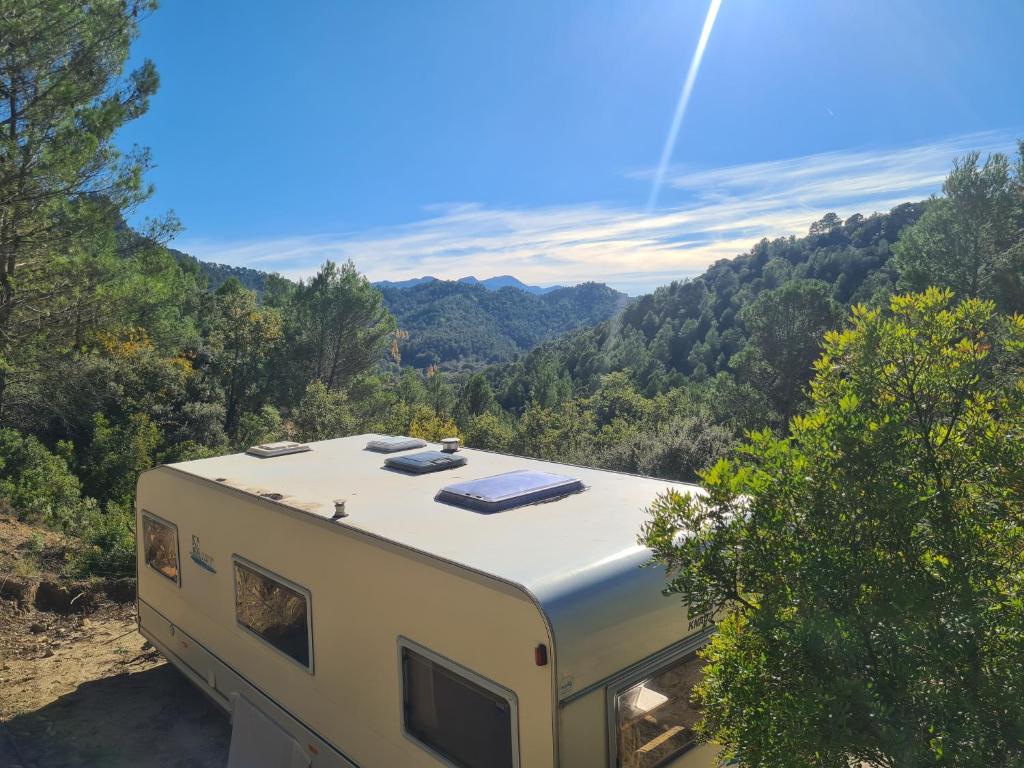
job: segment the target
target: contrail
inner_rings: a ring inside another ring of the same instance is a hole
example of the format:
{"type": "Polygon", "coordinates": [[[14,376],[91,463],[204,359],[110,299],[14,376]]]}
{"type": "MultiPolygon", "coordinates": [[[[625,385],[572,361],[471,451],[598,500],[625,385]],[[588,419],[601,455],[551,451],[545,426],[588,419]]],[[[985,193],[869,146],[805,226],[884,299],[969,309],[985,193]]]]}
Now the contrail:
{"type": "Polygon", "coordinates": [[[718,13],[722,0],[711,0],[703,26],[673,118],[663,150],[647,206],[648,214],[656,207],[659,194],[664,178],[695,82],[696,78],[707,43],[718,13]]]}

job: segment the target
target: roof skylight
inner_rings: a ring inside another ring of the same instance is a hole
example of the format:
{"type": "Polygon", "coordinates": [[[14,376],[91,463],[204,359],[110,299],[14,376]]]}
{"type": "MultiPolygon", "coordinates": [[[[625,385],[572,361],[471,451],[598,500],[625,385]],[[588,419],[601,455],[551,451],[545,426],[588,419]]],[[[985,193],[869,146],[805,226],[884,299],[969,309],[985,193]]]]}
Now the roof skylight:
{"type": "Polygon", "coordinates": [[[387,467],[413,474],[423,474],[461,467],[467,463],[466,456],[455,453],[447,453],[436,451],[424,451],[418,453],[386,458],[385,463],[387,467]]]}
{"type": "Polygon", "coordinates": [[[369,440],[365,447],[368,450],[383,453],[391,453],[418,448],[422,448],[426,445],[425,441],[420,439],[402,436],[386,436],[369,440]]]}
{"type": "Polygon", "coordinates": [[[309,446],[305,444],[289,441],[283,441],[279,442],[267,443],[251,446],[245,453],[264,458],[274,457],[296,453],[306,452],[311,450],[309,446]]]}
{"type": "Polygon", "coordinates": [[[442,489],[434,499],[484,513],[499,512],[525,505],[554,499],[586,489],[580,480],[567,476],[532,470],[519,470],[450,485],[442,489]]]}

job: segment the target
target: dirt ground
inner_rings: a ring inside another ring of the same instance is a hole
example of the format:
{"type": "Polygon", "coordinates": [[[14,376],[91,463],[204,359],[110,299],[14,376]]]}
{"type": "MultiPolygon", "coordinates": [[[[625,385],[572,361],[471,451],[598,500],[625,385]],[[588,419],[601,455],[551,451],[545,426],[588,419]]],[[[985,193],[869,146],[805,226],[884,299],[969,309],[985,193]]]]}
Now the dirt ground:
{"type": "Polygon", "coordinates": [[[221,768],[226,764],[230,733],[228,717],[146,643],[136,630],[133,602],[124,602],[123,586],[113,592],[122,602],[109,599],[110,585],[64,586],[47,566],[60,542],[51,535],[0,516],[0,732],[0,766],[7,768],[115,768],[126,767],[221,768]],[[50,600],[51,593],[73,595],[69,601],[50,600]],[[44,600],[33,595],[36,584],[44,600]]]}

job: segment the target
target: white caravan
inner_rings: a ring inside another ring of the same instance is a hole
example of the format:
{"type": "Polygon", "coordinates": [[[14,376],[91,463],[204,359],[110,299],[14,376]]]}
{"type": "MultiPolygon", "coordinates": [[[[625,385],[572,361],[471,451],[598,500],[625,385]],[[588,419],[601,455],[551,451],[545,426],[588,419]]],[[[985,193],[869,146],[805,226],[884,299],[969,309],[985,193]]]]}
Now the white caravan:
{"type": "Polygon", "coordinates": [[[661,595],[665,575],[658,567],[642,567],[651,553],[636,542],[647,504],[668,487],[701,494],[695,486],[480,451],[365,435],[300,445],[271,443],[240,454],[157,467],[140,476],[137,497],[139,627],[143,635],[203,690],[233,714],[232,764],[244,765],[257,754],[265,764],[389,768],[453,766],[460,768],[702,768],[715,765],[716,749],[695,743],[690,693],[701,667],[695,653],[713,630],[706,621],[691,621],[677,599],[661,595]]]}

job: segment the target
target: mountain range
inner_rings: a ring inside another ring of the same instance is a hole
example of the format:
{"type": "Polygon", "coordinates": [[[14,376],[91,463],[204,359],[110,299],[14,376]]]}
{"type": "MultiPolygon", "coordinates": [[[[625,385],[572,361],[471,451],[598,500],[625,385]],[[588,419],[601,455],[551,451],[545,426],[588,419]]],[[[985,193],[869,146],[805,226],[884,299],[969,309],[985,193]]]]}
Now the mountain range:
{"type": "MultiPolygon", "coordinates": [[[[513,276],[505,275],[481,280],[471,275],[452,282],[429,276],[400,281],[381,281],[373,284],[381,291],[388,310],[394,315],[404,333],[399,345],[402,362],[420,368],[431,366],[463,367],[502,362],[566,333],[606,321],[626,306],[629,300],[626,295],[600,283],[585,283],[570,287],[543,287],[528,285],[513,276]]],[[[196,269],[206,278],[208,290],[213,291],[233,277],[246,288],[262,295],[269,273],[247,267],[227,265],[204,261],[171,248],[176,258],[196,269]]]]}
{"type": "Polygon", "coordinates": [[[626,295],[600,283],[585,283],[571,287],[556,288],[537,294],[509,286],[494,289],[485,286],[482,282],[427,280],[411,287],[379,286],[386,305],[409,336],[400,342],[402,362],[420,368],[436,365],[448,367],[470,366],[502,361],[570,331],[604,322],[625,307],[629,300],[626,295]]]}
{"type": "Polygon", "coordinates": [[[447,281],[431,276],[426,276],[397,281],[378,281],[373,284],[379,288],[390,288],[403,289],[416,287],[430,282],[454,282],[471,285],[482,285],[485,289],[494,291],[508,287],[517,288],[528,293],[536,295],[543,295],[561,289],[563,286],[555,286],[543,287],[524,283],[516,277],[509,275],[501,275],[481,280],[473,276],[466,276],[453,281],[447,281]]]}

